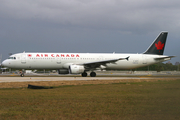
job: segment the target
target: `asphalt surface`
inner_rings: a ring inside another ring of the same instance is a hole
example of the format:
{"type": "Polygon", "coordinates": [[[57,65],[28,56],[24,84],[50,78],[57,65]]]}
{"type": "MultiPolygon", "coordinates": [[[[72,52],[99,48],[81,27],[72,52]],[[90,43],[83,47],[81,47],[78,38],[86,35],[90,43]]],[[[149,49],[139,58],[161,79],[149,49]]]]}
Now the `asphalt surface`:
{"type": "Polygon", "coordinates": [[[0,83],[5,82],[25,82],[40,81],[72,81],[85,80],[83,81],[92,80],[117,80],[124,79],[122,80],[127,79],[153,79],[155,78],[150,78],[146,77],[148,78],[142,77],[143,78],[139,77],[0,77],[0,83]]]}
{"type": "Polygon", "coordinates": [[[75,76],[59,77],[53,77],[55,76],[51,77],[52,76],[45,77],[40,76],[38,77],[36,76],[32,77],[34,76],[20,77],[14,76],[10,75],[12,76],[1,77],[0,75],[0,83],[15,82],[32,82],[49,81],[87,81],[94,80],[92,81],[105,80],[131,80],[129,81],[134,80],[147,80],[145,79],[149,80],[162,79],[180,79],[180,76],[167,76],[169,77],[165,76],[164,77],[162,76],[157,76],[153,77],[149,76],[140,76],[124,77],[110,77],[112,76],[106,77],[83,77],[75,76]]]}
{"type": "Polygon", "coordinates": [[[150,79],[148,80],[158,79],[180,79],[180,72],[178,71],[162,72],[158,73],[153,71],[149,72],[146,71],[142,72],[138,72],[130,73],[126,71],[120,72],[113,72],[109,71],[111,72],[99,72],[97,73],[97,77],[89,77],[91,76],[85,77],[81,77],[81,75],[61,75],[54,73],[48,74],[50,73],[40,74],[35,73],[29,74],[25,74],[25,77],[20,77],[20,75],[19,74],[11,73],[6,73],[0,74],[0,83],[11,82],[23,82],[48,81],[81,81],[98,80],[143,80],[150,79]]]}

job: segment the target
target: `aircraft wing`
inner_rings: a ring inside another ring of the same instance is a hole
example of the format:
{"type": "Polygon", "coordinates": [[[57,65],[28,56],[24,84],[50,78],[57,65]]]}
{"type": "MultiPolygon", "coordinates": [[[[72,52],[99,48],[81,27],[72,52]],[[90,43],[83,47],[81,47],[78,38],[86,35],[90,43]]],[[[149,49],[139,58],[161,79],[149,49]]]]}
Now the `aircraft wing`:
{"type": "Polygon", "coordinates": [[[84,63],[81,65],[83,65],[87,68],[96,68],[102,66],[100,65],[106,66],[107,63],[111,63],[116,64],[115,62],[116,62],[120,60],[127,60],[128,61],[130,56],[129,56],[125,58],[112,59],[110,60],[97,61],[95,62],[84,63]]]}

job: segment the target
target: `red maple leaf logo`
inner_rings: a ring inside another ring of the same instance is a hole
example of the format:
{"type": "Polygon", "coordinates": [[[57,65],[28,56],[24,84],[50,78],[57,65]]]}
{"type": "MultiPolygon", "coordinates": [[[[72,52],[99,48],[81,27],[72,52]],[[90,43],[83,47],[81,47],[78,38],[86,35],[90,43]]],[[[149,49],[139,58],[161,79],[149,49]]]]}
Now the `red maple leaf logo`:
{"type": "Polygon", "coordinates": [[[155,42],[155,45],[157,49],[158,50],[162,50],[164,46],[164,42],[163,45],[161,41],[159,41],[157,45],[155,42]]]}
{"type": "Polygon", "coordinates": [[[28,54],[28,57],[32,57],[32,55],[30,54],[28,54]]]}

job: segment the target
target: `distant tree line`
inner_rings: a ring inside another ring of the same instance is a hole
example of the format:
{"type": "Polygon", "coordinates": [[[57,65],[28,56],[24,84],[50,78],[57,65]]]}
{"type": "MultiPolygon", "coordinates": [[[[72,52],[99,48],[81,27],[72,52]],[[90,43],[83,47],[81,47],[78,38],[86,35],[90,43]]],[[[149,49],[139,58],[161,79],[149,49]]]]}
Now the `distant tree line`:
{"type": "Polygon", "coordinates": [[[158,64],[154,64],[149,66],[138,68],[132,70],[137,71],[158,71],[156,72],[165,71],[179,71],[180,67],[180,65],[174,65],[171,63],[156,63],[158,64]]]}

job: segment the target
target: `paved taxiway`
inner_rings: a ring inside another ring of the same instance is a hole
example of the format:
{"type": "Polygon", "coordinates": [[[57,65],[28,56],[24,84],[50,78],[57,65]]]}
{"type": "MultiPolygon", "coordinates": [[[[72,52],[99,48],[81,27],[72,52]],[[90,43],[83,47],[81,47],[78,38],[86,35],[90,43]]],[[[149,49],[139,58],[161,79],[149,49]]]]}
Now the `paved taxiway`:
{"type": "Polygon", "coordinates": [[[146,72],[141,72],[143,71],[138,72],[134,72],[133,74],[126,71],[113,71],[113,73],[110,71],[106,71],[102,72],[98,72],[97,77],[82,77],[79,75],[68,75],[50,74],[36,74],[38,73],[30,74],[25,74],[25,77],[19,77],[20,75],[12,73],[2,74],[0,74],[0,83],[11,82],[32,82],[49,81],[82,81],[99,80],[124,80],[128,81],[135,80],[145,80],[149,79],[150,80],[157,79],[155,80],[160,79],[180,79],[180,73],[179,71],[163,72],[158,73],[154,71],[146,72]]]}
{"type": "MultiPolygon", "coordinates": [[[[167,77],[4,77],[0,77],[0,83],[11,82],[33,82],[37,81],[35,82],[39,81],[37,82],[44,81],[82,81],[97,80],[141,80],[145,79],[143,80],[148,79],[166,79],[167,77]]],[[[180,77],[176,77],[176,79],[180,79],[180,77]]],[[[171,77],[169,77],[167,78],[171,78],[171,77]]],[[[173,76],[172,79],[173,78],[174,78],[173,76]]]]}
{"type": "MultiPolygon", "coordinates": [[[[83,80],[112,80],[127,79],[141,79],[138,77],[93,77],[95,78],[89,77],[0,77],[0,83],[5,82],[26,82],[41,81],[68,81],[83,80]]],[[[148,79],[146,78],[140,78],[143,79],[148,79]]]]}

